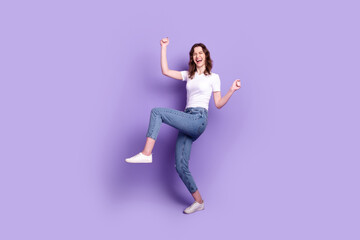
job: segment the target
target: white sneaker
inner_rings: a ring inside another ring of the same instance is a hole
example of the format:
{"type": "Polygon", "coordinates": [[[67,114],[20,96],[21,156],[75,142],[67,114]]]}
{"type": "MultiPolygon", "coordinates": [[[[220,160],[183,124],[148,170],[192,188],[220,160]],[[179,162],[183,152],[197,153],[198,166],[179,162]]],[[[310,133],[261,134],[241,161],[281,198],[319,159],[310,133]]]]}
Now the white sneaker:
{"type": "Polygon", "coordinates": [[[125,161],[129,163],[152,163],[152,154],[149,156],[147,156],[145,155],[140,152],[140,153],[130,158],[126,158],[125,161]]]}
{"type": "Polygon", "coordinates": [[[196,200],[195,202],[184,210],[184,213],[189,214],[197,211],[204,210],[204,202],[202,203],[198,203],[196,200]]]}

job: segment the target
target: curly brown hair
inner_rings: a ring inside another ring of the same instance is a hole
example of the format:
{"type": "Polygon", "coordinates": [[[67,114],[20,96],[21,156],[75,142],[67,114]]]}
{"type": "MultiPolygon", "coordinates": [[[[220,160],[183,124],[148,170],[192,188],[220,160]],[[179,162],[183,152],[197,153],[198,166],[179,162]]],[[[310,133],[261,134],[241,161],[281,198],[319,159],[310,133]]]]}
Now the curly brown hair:
{"type": "Polygon", "coordinates": [[[210,75],[213,64],[213,62],[210,56],[210,52],[209,51],[203,43],[195,43],[192,47],[189,53],[190,60],[189,61],[189,77],[191,80],[194,76],[196,69],[196,65],[194,61],[193,60],[193,55],[195,47],[201,47],[206,57],[205,66],[206,68],[204,74],[206,75],[210,75]]]}

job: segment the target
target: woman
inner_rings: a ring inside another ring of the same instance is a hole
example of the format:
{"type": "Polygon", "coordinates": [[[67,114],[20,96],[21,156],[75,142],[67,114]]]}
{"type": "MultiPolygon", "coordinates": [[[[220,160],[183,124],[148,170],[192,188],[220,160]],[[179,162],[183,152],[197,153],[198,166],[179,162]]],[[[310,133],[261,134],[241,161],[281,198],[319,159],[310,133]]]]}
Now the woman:
{"type": "Polygon", "coordinates": [[[222,108],[230,98],[233,93],[241,87],[240,80],[235,80],[230,89],[225,96],[221,97],[219,75],[211,72],[212,66],[212,61],[210,53],[204,44],[200,43],[194,44],[189,52],[190,58],[188,71],[180,71],[170,70],[167,63],[166,50],[169,43],[169,38],[164,38],[160,41],[161,49],[161,63],[162,73],[166,76],[179,80],[186,81],[187,97],[187,102],[184,112],[167,108],[152,108],[145,146],[142,152],[130,158],[125,159],[129,163],[152,163],[152,151],[162,123],[163,122],[178,129],[179,131],[176,143],[175,160],[175,167],[180,177],[195,200],[196,201],[183,211],[188,214],[204,209],[204,202],[201,196],[188,167],[192,143],[203,133],[207,125],[208,107],[212,91],[215,104],[218,109],[222,108]]]}

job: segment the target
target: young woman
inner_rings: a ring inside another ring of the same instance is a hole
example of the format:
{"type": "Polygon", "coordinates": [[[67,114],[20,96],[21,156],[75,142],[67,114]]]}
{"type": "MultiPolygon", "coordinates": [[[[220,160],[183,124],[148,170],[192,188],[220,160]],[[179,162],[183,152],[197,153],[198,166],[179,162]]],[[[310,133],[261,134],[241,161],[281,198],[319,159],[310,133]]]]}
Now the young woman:
{"type": "Polygon", "coordinates": [[[204,202],[195,183],[188,166],[192,144],[204,131],[207,125],[208,107],[212,91],[215,104],[218,109],[222,108],[227,102],[235,91],[241,88],[240,80],[235,80],[226,95],[221,98],[220,85],[220,79],[218,74],[211,72],[212,66],[212,61],[209,51],[204,44],[200,43],[194,44],[189,53],[190,58],[188,71],[180,71],[170,70],[167,63],[166,50],[169,43],[169,38],[164,38],[160,41],[161,49],[161,63],[162,73],[166,76],[179,80],[186,81],[187,97],[187,103],[184,111],[180,111],[168,108],[152,108],[151,113],[146,142],[143,151],[132,157],[124,160],[129,163],[152,163],[152,151],[161,126],[163,122],[179,130],[176,144],[175,159],[175,163],[176,170],[189,191],[192,195],[195,201],[183,211],[188,214],[204,209],[204,202]]]}

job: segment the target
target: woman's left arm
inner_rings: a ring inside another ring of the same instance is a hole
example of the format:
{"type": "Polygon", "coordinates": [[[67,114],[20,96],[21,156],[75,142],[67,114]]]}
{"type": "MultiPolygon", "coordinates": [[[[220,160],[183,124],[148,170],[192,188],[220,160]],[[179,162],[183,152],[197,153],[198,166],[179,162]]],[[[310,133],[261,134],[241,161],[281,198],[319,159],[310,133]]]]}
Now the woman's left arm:
{"type": "Polygon", "coordinates": [[[215,105],[218,109],[222,108],[228,101],[232,95],[235,91],[241,88],[241,83],[239,79],[236,79],[233,83],[230,89],[225,96],[221,97],[221,92],[219,91],[213,93],[213,94],[215,105]],[[239,85],[237,85],[237,82],[239,82],[239,85]]]}

